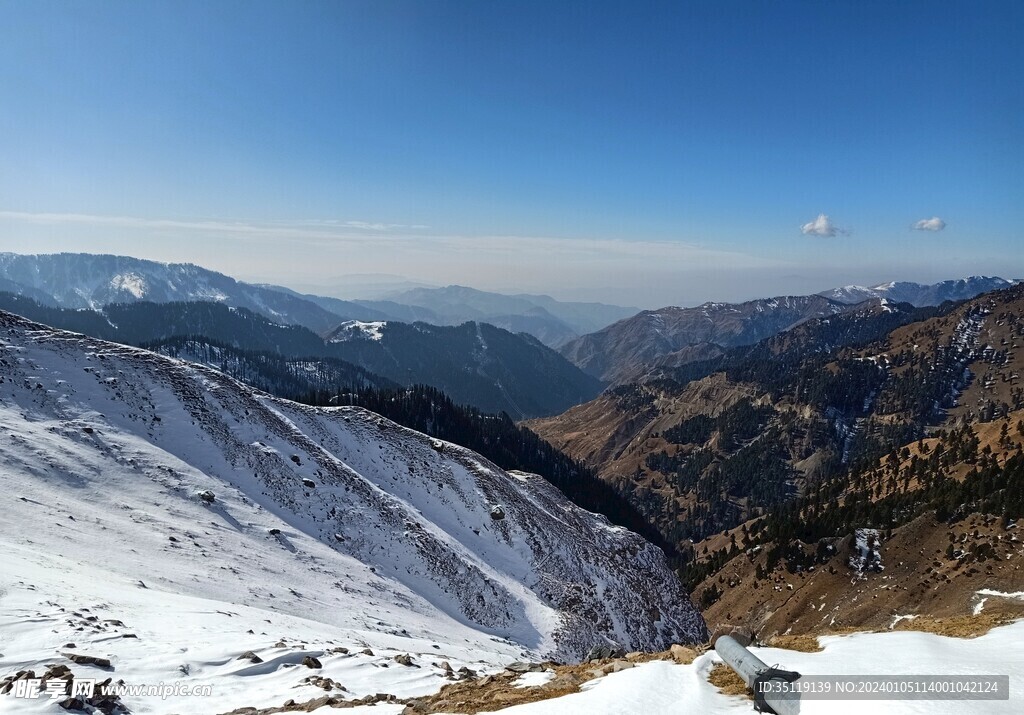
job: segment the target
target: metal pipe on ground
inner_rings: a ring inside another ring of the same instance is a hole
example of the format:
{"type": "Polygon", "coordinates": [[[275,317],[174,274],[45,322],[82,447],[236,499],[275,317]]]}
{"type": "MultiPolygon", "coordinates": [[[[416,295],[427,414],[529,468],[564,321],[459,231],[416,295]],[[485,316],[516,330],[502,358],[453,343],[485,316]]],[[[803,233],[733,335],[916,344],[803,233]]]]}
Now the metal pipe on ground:
{"type": "MultiPolygon", "coordinates": [[[[744,681],[748,686],[755,690],[755,703],[757,699],[756,684],[760,682],[778,680],[784,682],[792,682],[794,674],[783,675],[784,671],[777,671],[767,665],[731,636],[723,635],[717,639],[714,646],[717,653],[744,681]],[[773,673],[780,674],[773,677],[773,673]]],[[[789,695],[782,696],[768,692],[762,699],[777,715],[798,715],[800,710],[800,698],[789,695]]]]}

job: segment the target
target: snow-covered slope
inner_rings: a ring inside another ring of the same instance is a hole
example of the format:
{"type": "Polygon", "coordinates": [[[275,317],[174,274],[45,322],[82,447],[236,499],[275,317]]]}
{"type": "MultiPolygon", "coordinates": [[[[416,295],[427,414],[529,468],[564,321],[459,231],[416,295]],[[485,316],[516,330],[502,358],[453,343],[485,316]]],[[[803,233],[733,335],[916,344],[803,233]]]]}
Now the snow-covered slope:
{"type": "MultiPolygon", "coordinates": [[[[150,589],[284,613],[334,627],[400,633],[447,642],[501,642],[510,651],[574,659],[598,642],[615,641],[628,649],[656,648],[705,636],[703,623],[657,549],[635,535],[575,506],[539,476],[504,472],[469,450],[435,441],[358,408],[315,409],[276,399],[248,388],[211,369],[45,327],[0,312],[0,498],[7,525],[1,536],[6,553],[53,553],[102,579],[142,579],[150,589]]],[[[5,589],[25,576],[5,568],[5,589]]]]}

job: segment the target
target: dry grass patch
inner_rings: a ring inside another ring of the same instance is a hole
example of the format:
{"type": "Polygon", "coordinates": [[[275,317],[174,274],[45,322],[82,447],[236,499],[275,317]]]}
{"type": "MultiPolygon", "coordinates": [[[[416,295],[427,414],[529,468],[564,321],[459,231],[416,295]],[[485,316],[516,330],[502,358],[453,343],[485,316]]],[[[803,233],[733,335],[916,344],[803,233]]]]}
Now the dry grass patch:
{"type": "Polygon", "coordinates": [[[984,612],[976,616],[972,615],[956,616],[945,618],[937,618],[926,616],[921,616],[910,621],[902,621],[892,630],[901,631],[917,631],[958,638],[973,638],[986,634],[993,628],[1011,623],[1020,618],[1022,614],[1018,612],[996,611],[984,612]]]}
{"type": "Polygon", "coordinates": [[[727,665],[719,663],[714,665],[707,677],[708,682],[720,690],[723,694],[730,695],[744,696],[752,699],[752,693],[741,677],[727,665]]]}
{"type": "Polygon", "coordinates": [[[579,691],[579,685],[593,678],[569,670],[579,666],[557,667],[555,678],[545,686],[520,688],[514,685],[516,678],[495,677],[446,685],[438,694],[409,701],[405,713],[448,713],[469,714],[506,708],[565,696],[579,691]]]}
{"type": "Polygon", "coordinates": [[[779,635],[769,638],[765,645],[771,647],[808,653],[820,652],[823,650],[816,636],[806,635],[779,635]]]}

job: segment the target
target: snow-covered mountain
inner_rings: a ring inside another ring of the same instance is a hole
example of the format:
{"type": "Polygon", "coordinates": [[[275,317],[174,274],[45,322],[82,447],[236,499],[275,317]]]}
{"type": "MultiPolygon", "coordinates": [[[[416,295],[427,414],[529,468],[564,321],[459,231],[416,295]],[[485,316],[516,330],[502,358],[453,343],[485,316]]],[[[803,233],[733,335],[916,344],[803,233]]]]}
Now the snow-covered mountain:
{"type": "Polygon", "coordinates": [[[241,282],[225,275],[190,264],[168,264],[122,256],[62,253],[46,255],[26,255],[0,252],[0,290],[22,295],[55,307],[99,309],[111,303],[209,301],[249,309],[280,323],[302,325],[316,332],[328,331],[346,319],[376,319],[382,316],[377,311],[336,299],[326,308],[297,294],[241,282]]]}
{"type": "Polygon", "coordinates": [[[871,287],[850,285],[822,292],[821,295],[842,303],[855,304],[874,298],[884,298],[894,302],[905,302],[919,307],[939,305],[948,300],[956,301],[970,299],[987,292],[1009,287],[1019,282],[998,277],[972,276],[963,279],[949,280],[933,284],[924,284],[912,282],[890,282],[871,287]]]}
{"type": "MultiPolygon", "coordinates": [[[[245,387],[213,369],[52,329],[0,312],[0,483],[6,524],[0,549],[29,561],[47,554],[90,572],[92,581],[143,581],[147,588],[179,597],[263,609],[353,632],[383,632],[460,645],[495,640],[509,652],[577,659],[596,643],[615,642],[630,650],[698,640],[706,635],[703,622],[659,550],[634,534],[576,506],[539,476],[503,471],[472,452],[404,428],[360,408],[317,409],[283,401],[245,387]]],[[[16,560],[5,565],[5,581],[25,580],[16,560]]],[[[73,590],[51,596],[66,602],[76,599],[73,590]]]]}

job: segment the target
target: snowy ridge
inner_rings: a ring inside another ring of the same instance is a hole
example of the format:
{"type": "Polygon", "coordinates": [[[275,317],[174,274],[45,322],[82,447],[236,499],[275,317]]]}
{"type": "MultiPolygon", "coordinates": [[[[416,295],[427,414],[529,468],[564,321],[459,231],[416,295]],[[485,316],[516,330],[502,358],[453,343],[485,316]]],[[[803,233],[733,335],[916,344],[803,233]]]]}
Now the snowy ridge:
{"type": "Polygon", "coordinates": [[[387,324],[387,321],[376,321],[368,322],[352,320],[341,323],[331,334],[328,342],[334,343],[343,342],[354,339],[366,339],[376,341],[380,341],[383,337],[383,331],[387,324]]]}
{"type": "Polygon", "coordinates": [[[214,302],[248,309],[280,324],[299,324],[318,332],[329,330],[345,319],[380,314],[343,301],[334,301],[335,313],[299,296],[238,281],[228,276],[190,264],[163,263],[123,256],[79,254],[24,255],[0,252],[0,284],[3,290],[32,298],[45,304],[75,309],[100,310],[108,304],[148,301],[157,303],[178,302],[214,302]]]}
{"type": "Polygon", "coordinates": [[[575,507],[541,477],[506,473],[468,450],[435,441],[359,408],[313,409],[261,394],[205,367],[48,328],[0,312],[0,460],[4,510],[14,526],[3,535],[4,549],[48,550],[58,543],[61,556],[115,578],[142,578],[148,586],[177,594],[274,611],[340,628],[401,633],[418,628],[420,637],[481,643],[496,639],[511,651],[573,659],[597,642],[613,641],[628,649],[656,649],[704,637],[706,627],[657,548],[600,517],[575,507]]]}
{"type": "Polygon", "coordinates": [[[962,300],[969,299],[986,292],[1010,287],[1017,284],[1017,280],[1009,280],[998,277],[972,276],[966,278],[944,281],[933,284],[894,281],[870,287],[855,285],[849,285],[818,293],[830,299],[849,304],[859,303],[867,300],[881,298],[896,302],[910,303],[916,306],[938,305],[947,300],[962,300]]]}

